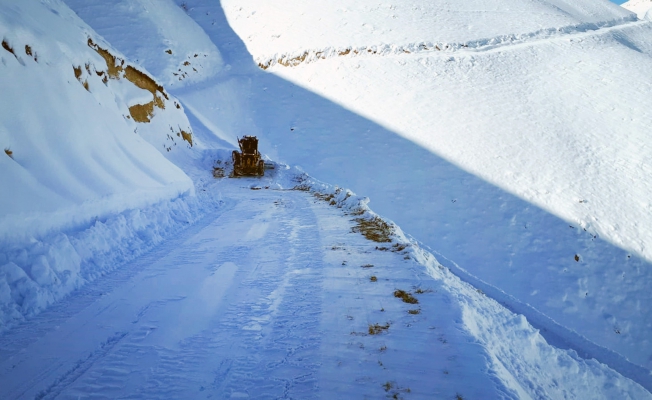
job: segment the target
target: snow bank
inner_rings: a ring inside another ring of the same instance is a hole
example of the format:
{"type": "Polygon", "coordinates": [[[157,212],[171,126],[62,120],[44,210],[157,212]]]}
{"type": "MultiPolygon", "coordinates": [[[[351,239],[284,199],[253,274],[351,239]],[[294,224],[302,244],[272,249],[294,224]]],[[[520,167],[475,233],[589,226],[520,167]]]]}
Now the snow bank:
{"type": "Polygon", "coordinates": [[[223,62],[219,51],[206,34],[193,20],[186,15],[184,8],[176,5],[170,0],[159,0],[154,2],[150,0],[65,0],[66,4],[116,48],[120,50],[131,60],[143,66],[167,87],[176,87],[205,80],[213,76],[223,68],[223,62]]]}
{"type": "Polygon", "coordinates": [[[196,199],[194,182],[170,160],[183,164],[196,159],[197,144],[181,104],[141,67],[130,62],[82,21],[62,1],[20,2],[1,0],[0,6],[0,111],[0,185],[3,189],[0,193],[0,329],[38,312],[85,283],[114,268],[118,264],[136,256],[195,220],[217,203],[206,196],[196,199]]]}
{"type": "MultiPolygon", "coordinates": [[[[368,229],[357,230],[363,235],[383,235],[379,245],[384,250],[402,252],[424,267],[433,278],[443,283],[443,287],[450,295],[453,302],[461,307],[464,326],[469,334],[483,347],[498,378],[520,398],[595,398],[605,399],[622,398],[635,399],[652,398],[651,394],[629,377],[624,376],[594,359],[580,358],[574,349],[565,350],[549,345],[539,331],[532,326],[524,315],[515,314],[474,286],[462,281],[415,240],[406,236],[394,222],[384,219],[370,209],[368,198],[355,195],[352,191],[318,181],[305,174],[295,170],[285,172],[295,184],[294,189],[308,191],[320,199],[352,216],[359,226],[364,226],[363,220],[369,222],[368,229]]],[[[623,372],[632,373],[626,366],[623,372]]],[[[648,380],[644,375],[635,377],[648,380]]]]}
{"type": "Polygon", "coordinates": [[[0,332],[29,317],[33,316],[73,291],[109,272],[114,270],[122,264],[135,258],[199,220],[204,215],[220,207],[219,194],[209,191],[202,191],[198,196],[185,195],[171,201],[166,200],[145,208],[126,211],[105,219],[99,219],[85,229],[65,233],[59,232],[31,242],[27,247],[5,246],[0,247],[0,332]]]}
{"type": "Polygon", "coordinates": [[[6,189],[0,196],[0,244],[26,242],[58,230],[87,225],[93,219],[152,204],[193,192],[193,183],[182,171],[163,156],[175,153],[191,155],[192,131],[181,105],[141,68],[128,62],[61,2],[23,2],[1,1],[0,6],[0,93],[0,148],[5,150],[0,156],[0,186],[6,189]]]}

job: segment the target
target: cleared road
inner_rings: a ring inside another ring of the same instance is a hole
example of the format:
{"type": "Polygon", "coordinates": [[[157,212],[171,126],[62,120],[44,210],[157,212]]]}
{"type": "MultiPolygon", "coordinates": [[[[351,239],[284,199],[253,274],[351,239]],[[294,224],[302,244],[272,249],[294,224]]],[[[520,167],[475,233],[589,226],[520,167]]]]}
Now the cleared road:
{"type": "Polygon", "coordinates": [[[225,196],[225,205],[218,215],[211,215],[137,260],[96,281],[49,310],[0,337],[0,398],[305,398],[409,396],[447,398],[462,393],[494,396],[508,392],[493,374],[481,347],[462,331],[459,309],[434,288],[440,285],[426,274],[423,267],[399,252],[376,250],[377,244],[352,231],[352,217],[303,191],[250,190],[247,180],[227,180],[220,187],[225,196]],[[395,289],[414,291],[415,284],[428,290],[419,296],[419,304],[406,304],[393,295],[395,289]]]}

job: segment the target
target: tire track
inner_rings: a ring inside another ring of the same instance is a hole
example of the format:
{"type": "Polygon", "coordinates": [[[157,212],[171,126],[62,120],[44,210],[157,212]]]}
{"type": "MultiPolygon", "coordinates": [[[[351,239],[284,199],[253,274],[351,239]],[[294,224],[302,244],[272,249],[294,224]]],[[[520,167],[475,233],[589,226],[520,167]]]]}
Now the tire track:
{"type": "Polygon", "coordinates": [[[127,336],[127,332],[119,332],[108,338],[93,352],[89,354],[87,358],[80,360],[70,369],[58,378],[49,386],[35,396],[35,400],[48,399],[54,399],[90,369],[96,361],[108,354],[119,342],[127,336]]]}
{"type": "MultiPolygon", "coordinates": [[[[156,309],[159,302],[149,303],[136,312],[132,330],[127,337],[99,360],[76,370],[75,380],[60,377],[46,396],[79,397],[83,398],[99,393],[110,398],[128,398],[151,399],[248,396],[254,398],[315,398],[318,394],[316,374],[319,368],[321,299],[320,290],[322,279],[321,256],[315,216],[305,204],[309,201],[301,192],[284,192],[279,201],[279,193],[270,191],[257,194],[267,204],[275,204],[276,211],[259,216],[257,221],[274,220],[273,231],[263,247],[256,241],[226,245],[215,254],[219,264],[236,263],[240,265],[234,278],[235,285],[228,296],[229,305],[207,323],[205,329],[174,344],[148,339],[150,332],[159,339],[161,335],[156,309]]],[[[232,215],[240,218],[245,206],[232,215]]]]}
{"type": "Polygon", "coordinates": [[[316,375],[320,365],[317,361],[321,342],[319,329],[321,310],[321,296],[316,295],[320,290],[322,279],[321,256],[315,254],[319,249],[319,236],[315,229],[316,220],[302,195],[288,192],[292,197],[285,196],[282,208],[286,208],[289,202],[291,214],[275,234],[276,239],[272,247],[276,251],[285,253],[281,270],[260,263],[242,282],[245,292],[258,293],[256,297],[245,296],[242,301],[232,304],[225,319],[217,331],[230,332],[229,344],[221,344],[221,356],[211,391],[222,398],[235,397],[313,398],[317,396],[316,375]]]}

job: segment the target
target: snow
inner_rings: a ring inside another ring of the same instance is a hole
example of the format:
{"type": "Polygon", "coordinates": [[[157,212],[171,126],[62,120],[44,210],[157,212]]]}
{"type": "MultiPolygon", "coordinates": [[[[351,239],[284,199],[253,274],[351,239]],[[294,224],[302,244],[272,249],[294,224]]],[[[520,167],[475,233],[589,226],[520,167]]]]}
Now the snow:
{"type": "Polygon", "coordinates": [[[4,397],[84,397],[99,393],[112,399],[131,395],[161,398],[229,397],[278,397],[309,398],[321,394],[350,397],[380,396],[462,398],[651,398],[643,388],[594,360],[583,360],[571,351],[552,348],[523,316],[512,313],[456,277],[391,223],[390,243],[377,243],[354,231],[355,223],[346,214],[369,220],[379,218],[367,206],[368,199],[323,183],[280,165],[267,179],[216,180],[205,188],[223,195],[220,208],[150,253],[114,271],[118,279],[98,280],[77,296],[64,300],[62,307],[44,312],[31,326],[22,324],[3,338],[0,393],[4,397]],[[392,293],[401,288],[412,292],[419,304],[405,304],[392,293]],[[369,326],[388,326],[384,331],[369,335],[369,326]],[[59,345],[63,342],[76,343],[73,347],[59,345]],[[277,186],[299,190],[273,190],[277,186]],[[381,244],[397,250],[380,250],[381,244]]]}
{"type": "MultiPolygon", "coordinates": [[[[340,49],[388,45],[418,45],[425,42],[464,43],[510,35],[528,34],[549,28],[563,29],[568,28],[594,27],[632,19],[632,15],[619,7],[606,1],[588,1],[574,2],[563,0],[533,1],[512,1],[507,8],[503,3],[474,0],[461,2],[452,0],[388,2],[367,1],[354,3],[342,0],[325,2],[293,0],[280,2],[252,0],[238,1],[226,0],[222,2],[229,23],[243,40],[248,49],[257,61],[261,62],[305,50],[340,49]]],[[[188,2],[190,8],[196,3],[188,2]]]]}
{"type": "Polygon", "coordinates": [[[117,0],[97,2],[78,0],[65,0],[66,4],[71,8],[84,20],[92,20],[94,29],[101,33],[104,38],[117,48],[123,49],[127,58],[143,66],[150,72],[167,88],[200,82],[212,77],[222,69],[223,63],[219,50],[199,26],[186,15],[183,9],[168,1],[134,0],[117,0]]]}
{"type": "Polygon", "coordinates": [[[189,123],[181,110],[174,109],[170,99],[168,110],[158,113],[151,126],[142,126],[124,118],[130,114],[126,106],[133,104],[130,94],[136,92],[136,103],[148,94],[125,80],[111,79],[105,85],[95,71],[106,71],[106,62],[87,45],[88,36],[93,37],[92,30],[63,5],[54,2],[49,8],[39,3],[28,2],[17,4],[5,4],[0,19],[0,35],[14,53],[2,48],[1,59],[3,72],[0,81],[1,92],[14,95],[3,96],[0,121],[0,144],[13,153],[11,158],[3,156],[1,161],[4,173],[0,177],[2,187],[12,188],[12,195],[0,198],[0,236],[3,242],[20,242],[32,236],[86,223],[94,218],[118,213],[129,208],[139,208],[192,191],[192,181],[177,167],[168,161],[139,135],[134,135],[134,129],[158,145],[162,128],[189,129],[189,123]],[[81,69],[80,77],[76,80],[73,67],[81,69]],[[25,46],[29,46],[34,57],[29,56],[25,46]],[[89,90],[84,89],[83,82],[87,82],[89,90]],[[130,92],[123,89],[131,85],[130,92]]]}
{"type": "Polygon", "coordinates": [[[628,10],[637,14],[638,18],[643,20],[647,19],[648,20],[652,20],[652,14],[648,11],[652,10],[652,1],[648,0],[631,0],[622,4],[621,6],[628,10]]]}
{"type": "MultiPolygon", "coordinates": [[[[290,68],[277,63],[265,71],[273,74],[237,76],[208,87],[186,88],[176,93],[191,112],[219,129],[225,141],[246,133],[262,136],[263,152],[290,165],[299,165],[319,179],[341,185],[370,197],[375,211],[391,219],[464,275],[513,296],[519,304],[527,304],[596,346],[611,349],[635,364],[650,369],[652,316],[643,305],[651,300],[649,287],[651,223],[647,200],[652,196],[646,159],[652,156],[646,142],[650,104],[650,24],[625,17],[614,25],[587,29],[558,30],[558,34],[530,35],[508,42],[487,40],[473,48],[381,54],[350,54],[305,62],[290,68]]],[[[254,53],[254,49],[281,46],[263,38],[258,45],[248,41],[259,33],[258,24],[241,25],[234,21],[234,27],[257,62],[270,52],[254,53]]],[[[202,22],[205,8],[198,6],[189,13],[213,35],[226,35],[202,22]]],[[[597,14],[604,22],[616,20],[623,12],[608,3],[600,5],[614,13],[597,14]]],[[[331,48],[342,45],[337,40],[362,34],[358,27],[346,32],[338,30],[331,48]]],[[[300,53],[310,50],[291,38],[284,45],[300,53]]],[[[324,5],[321,16],[336,9],[324,5]]],[[[302,31],[292,38],[310,35],[302,31]]]]}
{"type": "Polygon", "coordinates": [[[141,255],[157,244],[179,232],[219,205],[219,199],[205,195],[197,197],[186,195],[171,201],[165,200],[147,207],[125,211],[106,218],[98,219],[85,230],[47,235],[39,240],[34,239],[27,247],[5,246],[0,257],[0,288],[2,292],[0,299],[0,328],[5,331],[28,317],[32,317],[77,289],[114,270],[120,265],[141,255]]]}
{"type": "Polygon", "coordinates": [[[0,1],[0,37],[14,50],[0,49],[0,91],[12,94],[0,100],[0,146],[12,151],[0,160],[0,196],[0,398],[109,396],[170,398],[225,397],[612,398],[651,398],[651,269],[647,131],[651,108],[652,24],[607,1],[489,1],[377,2],[164,1],[160,0],[19,2],[0,1]],[[277,164],[260,179],[213,179],[211,169],[227,174],[237,136],[258,135],[263,153],[277,164]],[[419,304],[406,304],[394,296],[399,288],[415,296],[419,304]]]}
{"type": "Polygon", "coordinates": [[[139,87],[120,72],[112,77],[107,77],[109,65],[89,42],[117,57],[116,63],[126,71],[131,65],[61,2],[4,2],[0,14],[0,36],[4,44],[0,52],[0,91],[5,95],[0,102],[0,145],[5,151],[1,158],[0,184],[5,190],[0,198],[0,265],[4,265],[3,289],[12,288],[10,297],[3,291],[0,313],[0,329],[39,311],[72,291],[92,276],[111,269],[107,264],[114,256],[106,255],[117,248],[109,245],[105,253],[92,254],[98,242],[129,240],[148,231],[153,237],[144,242],[150,246],[154,243],[157,229],[167,232],[178,228],[177,222],[167,220],[193,202],[194,183],[181,169],[166,158],[174,158],[177,163],[193,157],[190,143],[182,140],[181,132],[191,133],[190,124],[182,108],[174,98],[163,92],[156,92],[162,108],[155,106],[149,123],[136,123],[128,107],[152,101],[152,93],[139,87]],[[115,226],[103,230],[100,226],[108,221],[137,225],[123,231],[115,226]],[[100,237],[79,239],[80,231],[95,232],[100,237]],[[98,254],[104,254],[104,261],[95,260],[98,254]],[[132,214],[143,209],[145,217],[132,214]],[[149,227],[137,226],[151,219],[149,227]],[[16,268],[23,270],[23,275],[16,275],[16,268]],[[186,206],[175,205],[175,198],[186,206]]]}

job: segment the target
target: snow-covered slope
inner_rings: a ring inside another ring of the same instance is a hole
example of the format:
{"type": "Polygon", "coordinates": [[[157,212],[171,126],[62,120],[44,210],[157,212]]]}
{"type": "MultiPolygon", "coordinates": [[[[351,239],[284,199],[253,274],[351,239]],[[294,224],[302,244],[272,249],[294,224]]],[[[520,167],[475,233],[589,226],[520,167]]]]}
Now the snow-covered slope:
{"type": "Polygon", "coordinates": [[[652,20],[652,13],[649,11],[652,10],[652,0],[631,0],[622,4],[622,7],[637,14],[638,18],[643,19],[652,20]]]}
{"type": "MultiPolygon", "coordinates": [[[[101,253],[109,252],[122,240],[136,240],[134,231],[143,234],[141,224],[150,224],[150,229],[175,225],[164,212],[182,212],[187,205],[159,205],[161,212],[117,217],[128,210],[143,209],[194,193],[193,181],[169,159],[177,161],[193,157],[193,137],[189,122],[180,103],[142,68],[129,62],[60,1],[16,1],[4,0],[0,2],[0,133],[0,204],[0,330],[8,321],[37,311],[74,288],[90,276],[88,271],[80,271],[81,262],[101,253]],[[94,233],[85,235],[89,242],[75,248],[66,234],[95,226],[94,233]],[[111,228],[96,226],[116,217],[111,228]]],[[[147,234],[150,240],[158,235],[147,234]]]]}
{"type": "Polygon", "coordinates": [[[608,1],[584,1],[578,2],[563,0],[532,1],[528,0],[511,1],[507,7],[503,2],[474,0],[467,1],[441,0],[433,1],[413,0],[398,2],[380,2],[372,1],[354,2],[343,0],[325,2],[292,0],[281,3],[252,0],[226,0],[222,3],[230,24],[240,36],[257,61],[266,66],[279,60],[301,58],[308,51],[345,55],[355,52],[400,52],[417,50],[422,46],[428,47],[490,42],[495,43],[533,35],[544,35],[566,30],[582,30],[605,26],[632,19],[632,15],[608,1]]]}
{"type": "Polygon", "coordinates": [[[2,166],[2,187],[11,188],[12,196],[2,196],[0,235],[4,241],[42,233],[48,228],[59,228],[130,207],[142,206],[192,190],[192,182],[184,173],[162,156],[161,152],[189,150],[192,140],[189,124],[179,104],[165,90],[138,67],[128,63],[62,3],[17,2],[5,1],[0,12],[0,36],[2,40],[0,85],[3,94],[0,121],[0,144],[6,151],[0,159],[2,166]]]}
{"type": "Polygon", "coordinates": [[[198,25],[184,13],[184,9],[175,5],[172,1],[129,0],[94,1],[78,0],[64,0],[83,20],[92,20],[94,29],[100,32],[105,39],[118,49],[123,49],[124,54],[131,60],[143,66],[150,72],[166,87],[181,86],[191,82],[198,82],[211,77],[223,67],[219,51],[198,25]]]}
{"type": "MultiPolygon", "coordinates": [[[[432,23],[433,19],[417,20],[400,31],[380,28],[393,25],[384,7],[374,7],[372,2],[356,2],[350,19],[338,3],[280,6],[268,2],[224,3],[225,17],[264,72],[241,76],[247,65],[232,67],[241,72],[219,82],[176,92],[196,118],[232,142],[238,134],[262,135],[263,150],[279,160],[301,166],[320,179],[348,187],[372,199],[373,208],[441,255],[441,259],[474,284],[510,297],[517,308],[529,306],[574,334],[649,369],[652,365],[652,311],[643,305],[651,302],[652,218],[647,200],[652,197],[648,164],[652,151],[646,143],[651,118],[652,25],[603,0],[570,2],[513,2],[511,9],[545,7],[545,11],[492,13],[492,2],[465,2],[454,7],[443,1],[418,3],[422,12],[434,15],[444,9],[463,9],[467,23],[432,23]],[[421,23],[422,30],[410,31],[421,23]]],[[[212,25],[217,10],[207,1],[187,1],[188,13],[215,39],[234,41],[228,27],[212,25]]],[[[222,57],[237,60],[244,49],[233,47],[222,57]]]]}
{"type": "Polygon", "coordinates": [[[68,1],[91,26],[158,72],[159,82],[128,60],[58,1],[4,2],[0,11],[3,40],[1,89],[19,100],[3,109],[0,139],[15,140],[4,159],[16,168],[0,182],[17,186],[17,197],[0,196],[11,208],[0,222],[6,236],[0,239],[0,328],[33,314],[88,281],[135,257],[216,207],[224,189],[227,209],[132,264],[39,321],[29,321],[1,340],[0,388],[11,396],[43,397],[100,395],[177,397],[261,395],[307,397],[332,393],[353,384],[361,395],[410,395],[404,381],[421,397],[441,396],[504,398],[648,398],[652,389],[651,292],[648,167],[645,129],[650,118],[649,79],[652,26],[606,1],[514,1],[467,1],[463,5],[443,0],[378,5],[372,1],[322,3],[194,0],[170,2],[122,1],[107,9],[102,2],[68,1]],[[399,223],[416,241],[367,209],[367,199],[282,168],[262,179],[218,182],[208,175],[216,156],[224,168],[227,150],[197,152],[197,136],[220,146],[210,133],[231,144],[242,134],[259,134],[264,152],[372,198],[373,209],[399,223]],[[179,66],[204,51],[208,65],[174,87],[199,135],[191,135],[183,107],[159,84],[178,80],[179,66]],[[399,286],[425,297],[416,310],[400,303],[399,286]],[[193,183],[172,161],[193,177],[199,198],[191,196],[193,183]],[[306,193],[264,190],[289,186],[306,193]],[[320,199],[347,212],[326,210],[320,199]],[[24,156],[39,149],[38,162],[24,156]],[[45,125],[60,134],[45,137],[45,125]]]}

